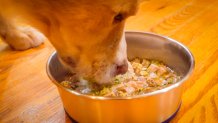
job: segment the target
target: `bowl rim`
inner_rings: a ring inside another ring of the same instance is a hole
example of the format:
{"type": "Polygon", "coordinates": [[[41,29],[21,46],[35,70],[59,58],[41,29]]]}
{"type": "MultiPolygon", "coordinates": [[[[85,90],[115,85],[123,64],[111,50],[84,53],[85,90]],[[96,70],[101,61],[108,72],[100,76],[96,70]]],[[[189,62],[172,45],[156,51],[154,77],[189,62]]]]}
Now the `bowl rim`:
{"type": "Polygon", "coordinates": [[[169,91],[179,86],[185,82],[190,76],[192,73],[194,69],[195,63],[194,57],[190,50],[184,45],[182,43],[175,40],[166,36],[149,32],[137,31],[130,31],[128,30],[124,32],[126,33],[124,34],[129,33],[135,33],[142,34],[151,35],[159,37],[166,39],[171,42],[175,43],[180,46],[184,48],[187,53],[190,57],[191,65],[188,72],[187,73],[181,80],[169,86],[162,89],[153,91],[154,92],[149,92],[144,94],[132,96],[122,97],[114,97],[100,96],[96,96],[84,94],[81,93],[68,88],[64,87],[58,82],[54,79],[49,70],[49,64],[52,58],[57,52],[55,51],[52,53],[48,59],[46,66],[46,70],[47,74],[50,79],[56,86],[61,88],[65,90],[74,95],[83,97],[91,99],[100,100],[122,100],[133,99],[142,98],[155,95],[164,93],[169,91]]]}

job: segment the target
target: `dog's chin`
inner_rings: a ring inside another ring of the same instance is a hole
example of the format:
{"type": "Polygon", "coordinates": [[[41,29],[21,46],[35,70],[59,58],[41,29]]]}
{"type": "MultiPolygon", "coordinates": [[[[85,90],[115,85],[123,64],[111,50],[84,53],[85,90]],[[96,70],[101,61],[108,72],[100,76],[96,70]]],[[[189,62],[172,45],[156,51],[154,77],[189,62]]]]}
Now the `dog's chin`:
{"type": "Polygon", "coordinates": [[[104,67],[104,65],[100,67],[95,68],[91,68],[95,70],[93,72],[90,76],[94,77],[95,82],[98,84],[103,85],[107,85],[112,83],[112,79],[115,77],[116,73],[116,66],[113,64],[107,63],[104,67]]]}
{"type": "Polygon", "coordinates": [[[114,73],[115,73],[113,69],[108,69],[108,71],[102,73],[107,73],[105,74],[97,74],[99,75],[95,76],[95,80],[97,84],[103,85],[107,85],[111,84],[112,80],[115,75],[114,73]]]}
{"type": "Polygon", "coordinates": [[[112,83],[112,80],[116,74],[115,75],[115,70],[113,64],[112,66],[108,66],[105,68],[101,68],[96,71],[94,71],[90,70],[91,71],[93,72],[88,72],[89,70],[77,71],[79,72],[77,72],[77,77],[80,78],[82,78],[80,77],[87,79],[88,81],[89,79],[91,83],[92,82],[96,83],[100,85],[108,85],[112,83]]]}

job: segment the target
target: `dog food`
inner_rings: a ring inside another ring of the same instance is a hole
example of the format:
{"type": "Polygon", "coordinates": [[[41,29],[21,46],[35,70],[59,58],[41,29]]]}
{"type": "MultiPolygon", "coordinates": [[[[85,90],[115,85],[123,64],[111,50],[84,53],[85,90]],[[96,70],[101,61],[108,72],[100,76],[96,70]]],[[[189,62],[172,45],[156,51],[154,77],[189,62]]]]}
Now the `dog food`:
{"type": "Polygon", "coordinates": [[[74,81],[68,80],[61,82],[61,86],[62,85],[67,88],[72,89],[81,93],[91,95],[98,96],[102,96],[121,97],[132,96],[144,94],[150,92],[161,89],[170,85],[177,82],[180,78],[180,76],[176,74],[173,70],[168,67],[163,63],[161,61],[144,59],[134,58],[136,59],[130,60],[130,63],[128,71],[128,72],[122,75],[118,75],[114,77],[111,83],[113,84],[109,85],[98,85],[94,82],[91,82],[84,79],[82,79],[79,81],[74,81]]]}

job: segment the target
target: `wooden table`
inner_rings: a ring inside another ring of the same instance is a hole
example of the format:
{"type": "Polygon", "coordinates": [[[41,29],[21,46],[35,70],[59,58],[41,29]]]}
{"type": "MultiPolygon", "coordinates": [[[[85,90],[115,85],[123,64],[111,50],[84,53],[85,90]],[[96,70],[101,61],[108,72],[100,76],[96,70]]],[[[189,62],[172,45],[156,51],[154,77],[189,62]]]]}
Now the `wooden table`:
{"type": "MultiPolygon", "coordinates": [[[[218,123],[218,0],[150,0],[142,3],[139,11],[136,16],[129,18],[126,25],[126,30],[136,30],[152,32],[165,35],[175,39],[183,43],[189,47],[195,57],[196,63],[194,73],[185,85],[185,91],[181,108],[176,116],[172,121],[174,123],[178,122],[183,123],[193,122],[198,123],[208,122],[209,123],[218,123]]],[[[46,62],[49,56],[54,50],[48,41],[40,47],[21,52],[17,51],[13,51],[2,42],[0,42],[0,122],[27,122],[31,123],[36,122],[71,122],[65,113],[57,90],[56,88],[47,77],[45,68],[46,62]]]]}

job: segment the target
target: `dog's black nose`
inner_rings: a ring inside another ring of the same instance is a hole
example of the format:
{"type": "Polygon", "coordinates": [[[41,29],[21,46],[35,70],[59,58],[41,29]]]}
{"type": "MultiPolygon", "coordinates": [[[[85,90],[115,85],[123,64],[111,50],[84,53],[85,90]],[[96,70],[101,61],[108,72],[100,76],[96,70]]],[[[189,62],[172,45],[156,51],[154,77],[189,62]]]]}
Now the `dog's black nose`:
{"type": "Polygon", "coordinates": [[[118,75],[121,74],[125,74],[127,72],[128,68],[128,63],[126,61],[125,63],[121,65],[117,65],[116,70],[117,70],[116,74],[118,75]]]}

